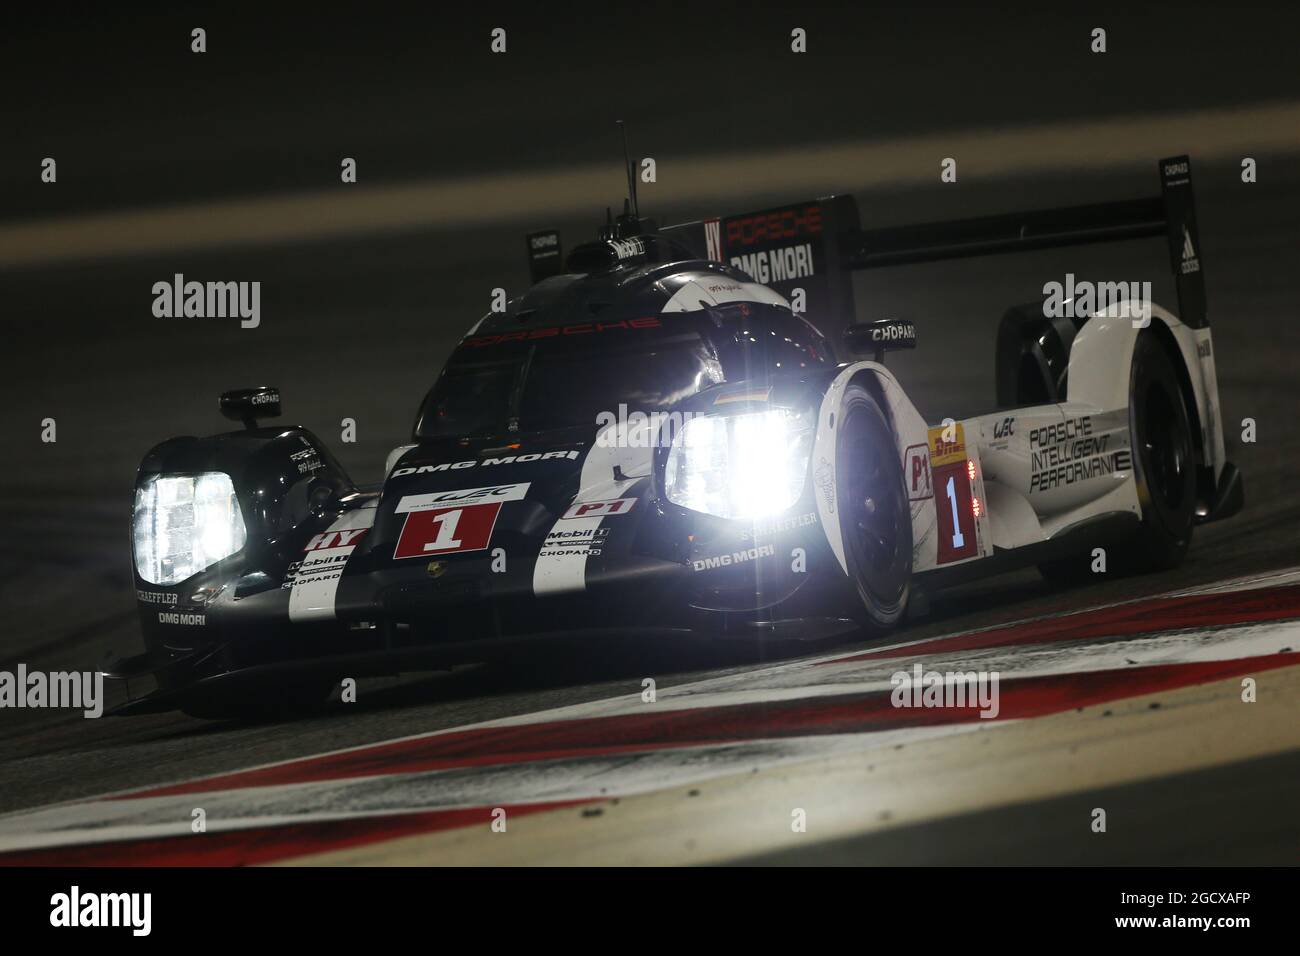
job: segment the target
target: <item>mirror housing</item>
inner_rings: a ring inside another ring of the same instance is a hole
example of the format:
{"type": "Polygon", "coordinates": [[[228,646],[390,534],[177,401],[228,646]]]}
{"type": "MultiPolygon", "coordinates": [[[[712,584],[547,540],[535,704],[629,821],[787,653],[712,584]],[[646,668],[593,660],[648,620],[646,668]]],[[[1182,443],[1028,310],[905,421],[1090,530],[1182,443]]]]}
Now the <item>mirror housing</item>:
{"type": "Polygon", "coordinates": [[[281,415],[281,402],[279,388],[271,386],[257,387],[228,391],[221,394],[219,404],[222,415],[230,419],[240,422],[250,429],[257,428],[257,419],[277,417],[281,415]]]}
{"type": "Polygon", "coordinates": [[[873,354],[875,361],[882,362],[886,351],[905,349],[914,349],[916,345],[916,332],[914,323],[905,319],[885,319],[872,322],[851,324],[845,330],[843,335],[844,343],[850,352],[858,355],[873,354]]]}

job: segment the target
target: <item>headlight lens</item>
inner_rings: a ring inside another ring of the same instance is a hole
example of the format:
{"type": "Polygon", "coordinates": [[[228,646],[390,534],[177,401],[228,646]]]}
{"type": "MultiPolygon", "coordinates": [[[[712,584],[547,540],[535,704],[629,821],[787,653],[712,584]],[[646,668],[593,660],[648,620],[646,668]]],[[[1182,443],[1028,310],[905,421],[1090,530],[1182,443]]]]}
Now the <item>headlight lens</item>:
{"type": "Polygon", "coordinates": [[[246,529],[231,478],[225,473],[211,472],[194,475],[150,477],[137,487],[133,517],[135,564],[140,577],[151,584],[170,585],[182,581],[242,549],[246,540],[246,529]]]}
{"type": "Polygon", "coordinates": [[[776,514],[790,508],[802,495],[814,431],[808,418],[786,409],[729,415],[713,415],[691,418],[677,435],[668,457],[664,484],[668,500],[683,507],[728,519],[747,519],[776,514]]]}

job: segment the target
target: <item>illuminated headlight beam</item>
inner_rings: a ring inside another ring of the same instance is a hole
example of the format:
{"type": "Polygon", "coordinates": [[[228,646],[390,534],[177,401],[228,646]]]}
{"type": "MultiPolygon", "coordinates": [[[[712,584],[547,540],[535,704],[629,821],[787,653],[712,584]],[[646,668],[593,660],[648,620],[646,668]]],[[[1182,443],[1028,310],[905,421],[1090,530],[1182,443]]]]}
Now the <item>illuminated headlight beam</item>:
{"type": "Polygon", "coordinates": [[[144,581],[157,585],[172,585],[184,580],[241,550],[246,542],[246,528],[232,481],[228,475],[217,471],[193,475],[165,475],[148,477],[137,487],[133,517],[134,558],[137,571],[144,581]]]}
{"type": "Polygon", "coordinates": [[[777,514],[795,505],[803,491],[813,436],[811,424],[789,409],[776,409],[731,415],[710,415],[691,418],[677,435],[668,456],[664,486],[669,501],[689,509],[728,519],[750,519],[777,514]]]}

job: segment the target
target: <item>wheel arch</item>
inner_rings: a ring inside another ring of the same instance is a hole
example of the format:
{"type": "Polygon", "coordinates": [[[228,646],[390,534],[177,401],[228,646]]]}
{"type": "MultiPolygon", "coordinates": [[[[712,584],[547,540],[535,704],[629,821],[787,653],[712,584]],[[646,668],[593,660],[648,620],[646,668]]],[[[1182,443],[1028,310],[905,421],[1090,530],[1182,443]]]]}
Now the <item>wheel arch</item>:
{"type": "Polygon", "coordinates": [[[1182,351],[1170,325],[1163,321],[1157,322],[1153,321],[1150,330],[1170,359],[1174,369],[1190,420],[1193,442],[1198,468],[1205,468],[1208,462],[1205,446],[1205,430],[1197,395],[1192,382],[1187,360],[1182,351]]]}
{"type": "Polygon", "coordinates": [[[1154,337],[1167,354],[1174,368],[1190,419],[1193,441],[1199,468],[1207,465],[1205,419],[1203,412],[1203,398],[1193,384],[1191,369],[1196,361],[1197,347],[1193,332],[1166,309],[1152,303],[1150,320],[1145,326],[1136,326],[1118,305],[1092,316],[1080,329],[1070,349],[1067,388],[1063,401],[1083,404],[1105,410],[1128,407],[1131,393],[1132,359],[1139,335],[1146,333],[1154,337]]]}
{"type": "MultiPolygon", "coordinates": [[[[835,487],[837,465],[835,452],[839,409],[845,389],[856,385],[866,390],[879,405],[892,432],[900,462],[909,446],[925,443],[927,427],[924,419],[916,409],[898,382],[885,366],[876,362],[862,361],[842,367],[829,382],[821,397],[817,428],[810,465],[819,519],[829,545],[844,574],[849,574],[833,493],[826,490],[835,487]]],[[[914,514],[913,531],[915,541],[917,518],[914,514]]]]}

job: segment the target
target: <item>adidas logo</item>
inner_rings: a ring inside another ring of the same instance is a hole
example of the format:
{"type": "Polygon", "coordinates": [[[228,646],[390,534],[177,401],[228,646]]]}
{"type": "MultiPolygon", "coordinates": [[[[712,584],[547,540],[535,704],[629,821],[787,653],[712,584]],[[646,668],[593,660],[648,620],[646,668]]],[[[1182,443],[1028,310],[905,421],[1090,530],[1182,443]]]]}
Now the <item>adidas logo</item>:
{"type": "Polygon", "coordinates": [[[1185,224],[1183,228],[1184,236],[1184,241],[1182,253],[1181,273],[1185,275],[1199,271],[1199,262],[1190,235],[1188,228],[1185,224]]]}

